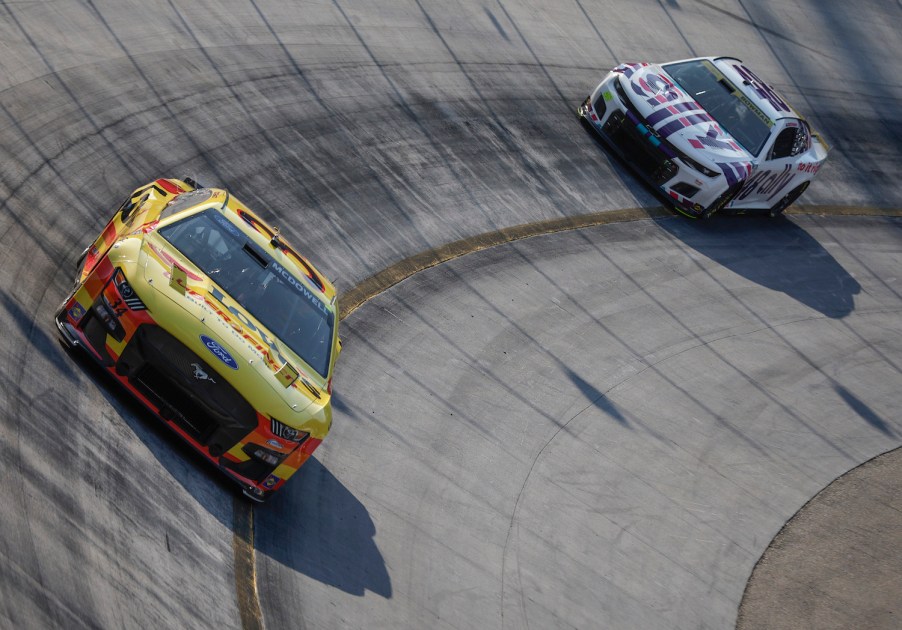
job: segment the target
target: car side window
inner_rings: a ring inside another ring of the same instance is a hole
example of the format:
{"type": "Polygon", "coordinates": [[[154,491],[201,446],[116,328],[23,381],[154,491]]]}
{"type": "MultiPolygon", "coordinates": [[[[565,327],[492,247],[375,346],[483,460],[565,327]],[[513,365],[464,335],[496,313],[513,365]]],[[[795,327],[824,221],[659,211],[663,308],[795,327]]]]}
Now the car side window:
{"type": "Polygon", "coordinates": [[[773,160],[799,155],[808,149],[809,141],[809,136],[804,122],[800,122],[798,125],[785,128],[780,132],[773,145],[768,159],[773,160]]]}

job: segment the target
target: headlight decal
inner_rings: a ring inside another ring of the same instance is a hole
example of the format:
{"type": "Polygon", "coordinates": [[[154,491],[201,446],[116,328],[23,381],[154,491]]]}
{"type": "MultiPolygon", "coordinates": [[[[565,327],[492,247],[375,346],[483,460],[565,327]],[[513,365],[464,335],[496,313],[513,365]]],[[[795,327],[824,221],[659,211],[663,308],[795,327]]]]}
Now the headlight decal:
{"type": "Polygon", "coordinates": [[[696,171],[705,175],[712,178],[718,176],[722,173],[713,170],[701,164],[695,160],[685,155],[680,155],[679,157],[683,162],[696,171]]]}
{"type": "Polygon", "coordinates": [[[137,295],[126,279],[124,273],[120,268],[116,268],[113,278],[113,281],[121,297],[127,306],[133,311],[146,310],[146,307],[142,301],[137,295]]]}
{"type": "Polygon", "coordinates": [[[287,440],[298,443],[302,443],[309,437],[309,433],[291,427],[271,417],[271,432],[278,437],[287,440]]]}

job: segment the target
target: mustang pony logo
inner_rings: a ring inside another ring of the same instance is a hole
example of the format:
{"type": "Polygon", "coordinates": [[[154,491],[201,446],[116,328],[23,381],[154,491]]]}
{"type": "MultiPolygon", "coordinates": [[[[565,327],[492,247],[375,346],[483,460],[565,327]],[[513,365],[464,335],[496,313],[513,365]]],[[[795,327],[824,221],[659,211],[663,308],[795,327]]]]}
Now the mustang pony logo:
{"type": "Polygon", "coordinates": [[[217,382],[207,374],[198,363],[192,363],[191,366],[194,367],[194,378],[200,380],[207,380],[214,384],[217,382]]]}

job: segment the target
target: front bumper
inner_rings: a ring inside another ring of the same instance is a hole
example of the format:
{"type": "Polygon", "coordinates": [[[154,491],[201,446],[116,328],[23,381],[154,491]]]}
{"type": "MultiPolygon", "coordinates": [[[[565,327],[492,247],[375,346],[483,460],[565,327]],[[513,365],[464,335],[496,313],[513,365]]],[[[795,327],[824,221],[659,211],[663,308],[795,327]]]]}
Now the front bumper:
{"type": "Polygon", "coordinates": [[[674,148],[660,138],[653,128],[648,125],[629,100],[621,83],[619,73],[611,71],[577,110],[577,115],[618,155],[632,167],[635,172],[669,199],[678,212],[694,218],[707,216],[721,209],[730,196],[725,178],[721,175],[709,177],[689,167],[674,148]]]}
{"type": "Polygon", "coordinates": [[[62,341],[67,347],[81,349],[102,367],[160,420],[241,487],[249,498],[261,502],[281,486],[309,457],[322,441],[311,437],[295,442],[272,434],[272,420],[254,409],[243,396],[223,379],[199,378],[194,374],[216,375],[214,368],[158,325],[147,310],[133,311],[118,305],[118,320],[115,325],[103,321],[101,303],[117,300],[116,286],[109,281],[113,271],[105,261],[62,305],[54,318],[62,341]]]}

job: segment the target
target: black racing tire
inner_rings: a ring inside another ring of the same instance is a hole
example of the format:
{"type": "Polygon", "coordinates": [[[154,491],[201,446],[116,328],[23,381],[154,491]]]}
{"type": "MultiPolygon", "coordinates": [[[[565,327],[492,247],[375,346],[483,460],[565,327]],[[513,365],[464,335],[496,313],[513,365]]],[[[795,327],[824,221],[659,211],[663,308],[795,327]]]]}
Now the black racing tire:
{"type": "Polygon", "coordinates": [[[248,502],[252,504],[265,504],[270,494],[269,492],[265,492],[262,496],[254,494],[246,488],[242,492],[243,495],[248,502]]]}
{"type": "Polygon", "coordinates": [[[58,329],[58,340],[62,347],[69,353],[74,354],[77,350],[77,345],[63,329],[62,322],[64,319],[64,310],[59,310],[54,318],[58,329]]]}
{"type": "Polygon", "coordinates": [[[90,246],[85,248],[78,258],[75,264],[75,277],[77,282],[82,272],[87,255],[90,249],[90,246]]]}
{"type": "Polygon", "coordinates": [[[698,216],[699,219],[707,219],[730,203],[738,194],[742,188],[744,182],[737,182],[725,192],[698,216]]]}
{"type": "Polygon", "coordinates": [[[770,217],[776,217],[782,215],[788,207],[798,199],[804,192],[807,188],[810,182],[806,181],[792,190],[777,202],[774,206],[770,208],[769,213],[770,217]]]}

